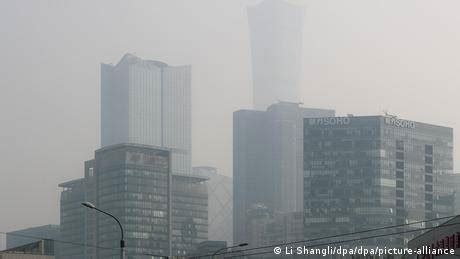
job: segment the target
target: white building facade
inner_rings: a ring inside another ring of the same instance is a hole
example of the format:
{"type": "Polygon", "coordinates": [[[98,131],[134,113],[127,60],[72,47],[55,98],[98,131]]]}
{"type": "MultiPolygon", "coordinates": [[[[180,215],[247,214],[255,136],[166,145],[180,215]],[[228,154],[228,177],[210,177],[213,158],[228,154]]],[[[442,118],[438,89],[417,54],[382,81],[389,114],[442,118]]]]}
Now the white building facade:
{"type": "Polygon", "coordinates": [[[126,54],[117,65],[101,64],[101,147],[122,143],[130,143],[150,145],[169,148],[172,152],[172,172],[182,174],[190,173],[191,167],[191,66],[180,66],[174,67],[162,62],[151,60],[144,60],[131,54],[126,54]]]}

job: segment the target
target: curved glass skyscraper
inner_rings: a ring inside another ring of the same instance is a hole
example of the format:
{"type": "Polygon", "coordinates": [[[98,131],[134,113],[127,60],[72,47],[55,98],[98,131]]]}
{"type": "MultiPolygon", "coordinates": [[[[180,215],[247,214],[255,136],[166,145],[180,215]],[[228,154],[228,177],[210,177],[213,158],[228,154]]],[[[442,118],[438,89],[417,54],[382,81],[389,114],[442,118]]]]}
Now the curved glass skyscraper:
{"type": "Polygon", "coordinates": [[[301,72],[302,40],[302,36],[304,17],[304,7],[297,5],[291,4],[283,0],[266,0],[258,4],[248,7],[248,17],[249,23],[251,52],[254,108],[258,110],[266,110],[267,107],[280,101],[295,102],[299,102],[300,98],[299,81],[301,72]]]}

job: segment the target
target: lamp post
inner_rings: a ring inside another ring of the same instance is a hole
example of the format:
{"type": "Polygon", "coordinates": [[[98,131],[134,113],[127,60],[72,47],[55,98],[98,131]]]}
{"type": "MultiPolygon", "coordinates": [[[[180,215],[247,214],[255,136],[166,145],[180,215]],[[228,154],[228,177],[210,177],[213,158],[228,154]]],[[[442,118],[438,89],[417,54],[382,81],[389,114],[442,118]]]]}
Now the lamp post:
{"type": "Polygon", "coordinates": [[[113,215],[98,208],[93,204],[89,202],[83,202],[82,205],[90,209],[92,209],[104,214],[112,218],[117,222],[119,226],[121,231],[120,250],[120,259],[124,259],[125,258],[125,254],[124,247],[125,247],[124,234],[123,228],[119,220],[114,216],[113,215]]]}
{"type": "Polygon", "coordinates": [[[243,243],[233,246],[229,247],[225,247],[218,250],[212,254],[211,259],[214,259],[214,256],[218,254],[220,252],[224,250],[226,250],[238,247],[243,247],[248,245],[248,243],[243,243]]]}

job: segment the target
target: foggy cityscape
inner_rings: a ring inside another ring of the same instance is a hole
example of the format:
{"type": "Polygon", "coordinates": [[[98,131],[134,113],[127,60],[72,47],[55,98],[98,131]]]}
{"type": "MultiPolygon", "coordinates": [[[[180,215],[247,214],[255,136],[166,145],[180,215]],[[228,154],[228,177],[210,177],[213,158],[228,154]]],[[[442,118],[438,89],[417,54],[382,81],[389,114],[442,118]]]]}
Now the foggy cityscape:
{"type": "MultiPolygon", "coordinates": [[[[332,258],[352,256],[324,250],[310,255],[307,248],[342,247],[363,256],[375,246],[406,250],[393,258],[406,258],[407,249],[452,249],[451,255],[460,255],[460,197],[460,176],[457,172],[460,119],[455,114],[460,81],[459,17],[455,12],[460,6],[456,1],[435,2],[431,1],[234,0],[44,1],[0,1],[2,70],[0,99],[3,122],[1,153],[3,168],[1,185],[0,258],[225,258],[324,257],[326,252],[332,258]]],[[[378,256],[392,255],[388,250],[379,250],[378,256]]]]}

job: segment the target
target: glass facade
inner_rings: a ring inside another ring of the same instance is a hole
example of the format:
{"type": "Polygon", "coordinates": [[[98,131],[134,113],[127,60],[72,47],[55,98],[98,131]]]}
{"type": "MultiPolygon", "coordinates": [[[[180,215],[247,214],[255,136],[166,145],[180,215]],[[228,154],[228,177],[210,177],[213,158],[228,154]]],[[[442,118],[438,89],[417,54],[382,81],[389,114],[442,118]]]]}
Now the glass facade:
{"type": "Polygon", "coordinates": [[[250,222],[248,212],[254,205],[258,204],[263,206],[273,213],[287,213],[303,211],[303,119],[312,117],[329,116],[334,116],[336,112],[332,110],[305,108],[301,107],[299,103],[280,102],[271,106],[265,111],[241,110],[234,112],[233,123],[233,188],[234,200],[233,213],[234,243],[240,243],[247,242],[254,247],[258,245],[255,241],[251,242],[250,237],[255,235],[249,232],[249,226],[250,222]]]}
{"type": "Polygon", "coordinates": [[[59,184],[59,187],[63,188],[60,199],[60,239],[65,242],[56,243],[57,251],[56,258],[84,259],[85,251],[85,246],[75,244],[84,244],[85,236],[85,209],[80,203],[84,201],[85,189],[85,181],[83,178],[59,184]]]}
{"type": "MultiPolygon", "coordinates": [[[[402,224],[439,217],[453,215],[446,207],[453,207],[453,201],[441,195],[443,186],[433,179],[443,174],[452,173],[453,165],[453,133],[451,128],[404,120],[393,117],[375,116],[351,117],[305,118],[304,123],[304,213],[305,234],[307,238],[353,232],[391,225],[402,224]]],[[[364,240],[362,244],[371,244],[403,246],[413,235],[406,234],[364,240]]],[[[390,231],[401,231],[411,229],[407,227],[390,231]]]]}
{"type": "Polygon", "coordinates": [[[172,256],[188,256],[194,252],[199,243],[208,240],[208,205],[207,178],[189,175],[173,175],[172,196],[172,252],[172,256]]]}
{"type": "MultiPolygon", "coordinates": [[[[170,207],[171,177],[169,165],[169,151],[138,145],[116,145],[96,151],[95,163],[96,173],[96,206],[116,216],[124,227],[127,259],[148,258],[143,254],[170,255],[170,207]]],[[[97,244],[101,247],[119,247],[120,230],[111,217],[97,213],[97,244]]],[[[97,259],[110,258],[119,254],[117,250],[99,249],[97,259]]]]}
{"type": "Polygon", "coordinates": [[[113,219],[96,211],[84,207],[80,204],[85,201],[92,202],[100,209],[112,214],[119,219],[124,228],[127,259],[151,258],[156,256],[189,255],[200,242],[207,240],[208,226],[208,199],[206,177],[187,174],[180,175],[171,173],[169,150],[152,146],[136,144],[117,144],[100,149],[95,152],[95,160],[85,161],[85,178],[65,183],[60,185],[64,189],[61,196],[61,237],[65,240],[84,245],[75,245],[65,244],[61,258],[79,259],[84,258],[102,259],[119,258],[119,244],[121,236],[119,228],[113,219]]]}
{"type": "Polygon", "coordinates": [[[10,232],[6,233],[6,249],[9,249],[17,247],[42,240],[43,239],[48,239],[53,240],[59,238],[59,225],[42,225],[44,226],[39,226],[25,229],[17,230],[10,232]],[[34,238],[29,238],[24,236],[41,237],[40,239],[34,238]]]}
{"type": "Polygon", "coordinates": [[[165,63],[152,60],[144,60],[130,54],[126,54],[117,65],[101,64],[101,147],[122,143],[135,143],[165,147],[171,150],[171,167],[173,173],[190,173],[191,165],[191,66],[169,66],[165,63]]]}

